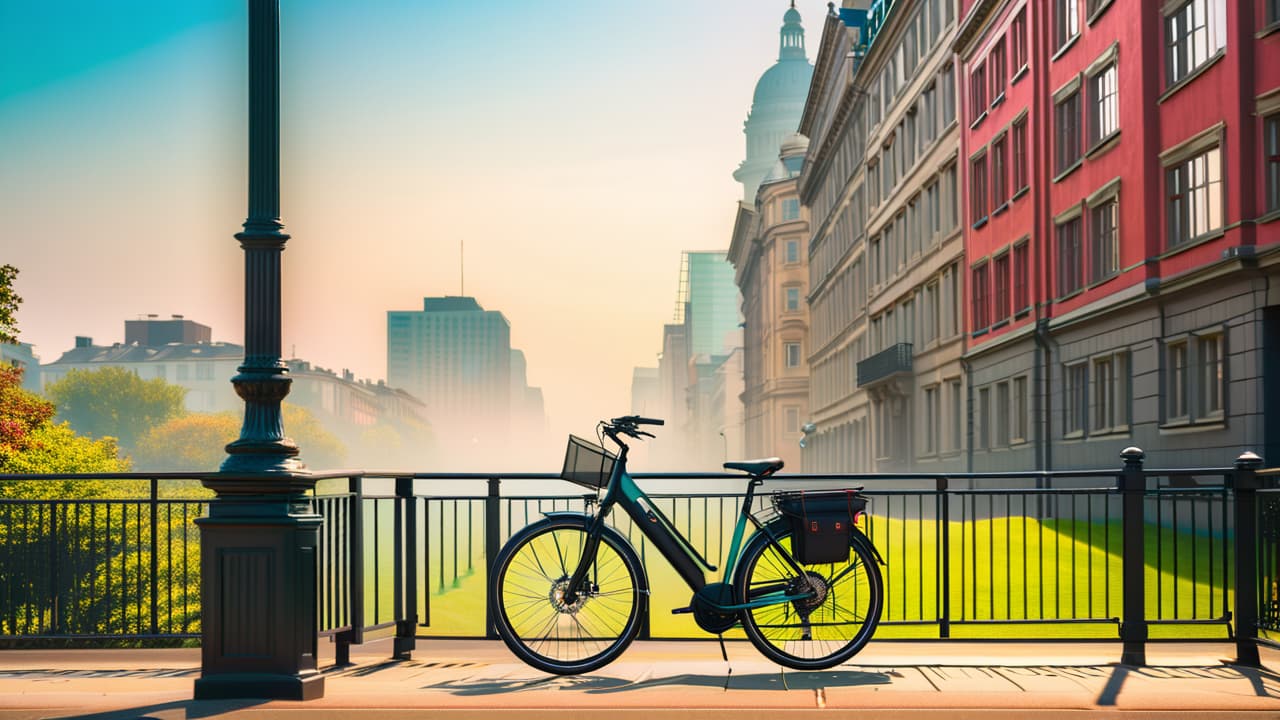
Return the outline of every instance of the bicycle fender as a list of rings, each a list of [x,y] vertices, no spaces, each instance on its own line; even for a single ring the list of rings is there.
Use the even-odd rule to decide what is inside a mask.
[[[852,532],[864,540],[874,556],[881,566],[887,566],[887,562],[883,558],[876,547],[865,534],[860,529],[855,527]]]

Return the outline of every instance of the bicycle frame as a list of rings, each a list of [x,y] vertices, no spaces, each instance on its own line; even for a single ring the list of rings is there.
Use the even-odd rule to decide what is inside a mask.
[[[594,559],[607,516],[615,505],[621,506],[643,533],[669,562],[693,592],[697,592],[707,584],[705,573],[718,570],[706,561],[635,482],[626,470],[627,445],[614,437],[621,449],[608,484],[608,488],[589,531],[582,558],[566,589],[566,597],[572,599],[581,586]],[[764,481],[751,477],[734,530],[724,568],[723,583],[730,584],[743,542],[746,526],[749,521],[760,531],[767,533],[782,557],[798,575],[804,572],[787,551],[781,548],[766,527],[750,513],[756,487]],[[729,612],[783,603],[808,597],[811,593],[787,594],[783,589],[742,604],[715,605],[715,610]]]

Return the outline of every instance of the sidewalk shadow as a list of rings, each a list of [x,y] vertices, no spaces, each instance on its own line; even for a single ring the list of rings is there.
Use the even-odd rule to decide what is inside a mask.
[[[256,699],[243,700],[183,700],[115,710],[89,713],[60,715],[53,714],[46,716],[51,720],[161,720],[155,715],[172,711],[181,711],[180,717],[190,720],[213,717],[254,707],[269,701]]]
[[[1177,681],[1210,679],[1223,680],[1247,680],[1257,697],[1280,698],[1280,676],[1268,669],[1225,664],[1220,666],[1175,666],[1171,667],[1149,666],[1128,666],[1119,664],[1112,666],[1112,672],[1095,703],[1102,707],[1114,707],[1127,678],[1131,675],[1152,679]]]
[[[422,686],[421,689],[442,690],[460,696],[479,696],[554,688],[591,694],[604,694],[633,691],[661,687],[706,687],[730,690],[764,691],[813,690],[818,688],[884,685],[892,683],[892,673],[837,670],[816,672],[760,673],[727,676],[689,673],[636,681],[606,676],[556,676],[540,678],[517,678],[478,682],[474,680],[462,679]]]

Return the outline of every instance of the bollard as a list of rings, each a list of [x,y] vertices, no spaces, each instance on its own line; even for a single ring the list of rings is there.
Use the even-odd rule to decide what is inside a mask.
[[[1145,666],[1145,643],[1149,634],[1145,618],[1145,529],[1144,510],[1146,478],[1143,468],[1144,452],[1136,447],[1128,447],[1121,453],[1124,463],[1119,479],[1119,488],[1122,494],[1123,596],[1122,619],[1120,634],[1123,645],[1121,665]]]
[[[1236,587],[1234,612],[1235,616],[1236,664],[1254,667],[1261,667],[1257,641],[1258,620],[1257,513],[1257,491],[1262,486],[1256,472],[1262,465],[1262,458],[1252,452],[1246,451],[1237,458],[1234,464],[1233,484],[1235,496],[1235,567]]]

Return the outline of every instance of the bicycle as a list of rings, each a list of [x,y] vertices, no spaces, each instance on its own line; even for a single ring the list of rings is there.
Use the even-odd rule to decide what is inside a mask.
[[[649,587],[643,564],[626,537],[605,522],[614,506],[621,507],[694,592],[689,606],[671,612],[692,614],[700,628],[717,636],[740,623],[752,644],[766,657],[782,665],[801,670],[825,669],[845,662],[865,646],[875,631],[883,607],[882,558],[857,524],[868,502],[858,488],[830,491],[773,492],[775,515],[759,518],[751,511],[757,488],[784,466],[777,458],[723,464],[726,469],[747,472],[747,488],[729,547],[722,582],[707,582],[705,573],[716,572],[626,472],[627,438],[655,437],[639,428],[664,421],[632,415],[600,422],[597,432],[619,446],[618,453],[570,435],[562,478],[603,493],[595,512],[554,511],[518,532],[503,546],[492,567],[489,592],[497,632],[511,651],[527,664],[545,672],[564,675],[591,672],[616,659],[635,638],[648,611]],[[744,546],[742,541],[748,522],[756,529]]]

